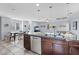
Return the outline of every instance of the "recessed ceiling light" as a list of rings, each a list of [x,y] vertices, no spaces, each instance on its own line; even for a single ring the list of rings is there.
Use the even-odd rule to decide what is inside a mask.
[[[69,4],[71,3],[67,3],[65,4]]]
[[[37,8],[39,5],[40,4],[36,4]]]

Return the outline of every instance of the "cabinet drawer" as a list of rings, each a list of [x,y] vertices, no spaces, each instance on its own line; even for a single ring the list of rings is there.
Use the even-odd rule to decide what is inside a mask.
[[[69,44],[69,46],[78,47],[79,47],[79,41],[70,41]]]
[[[53,40],[52,44],[53,43],[56,44],[60,44],[67,45],[69,43],[67,41],[61,40]]]
[[[30,39],[30,36],[24,36],[24,39],[28,39],[26,38]]]
[[[23,36],[26,37],[31,37],[29,36]]]
[[[79,47],[72,47],[74,46],[70,47],[70,49],[69,53],[72,55],[79,55]]]
[[[30,39],[30,37],[24,37],[24,39]]]

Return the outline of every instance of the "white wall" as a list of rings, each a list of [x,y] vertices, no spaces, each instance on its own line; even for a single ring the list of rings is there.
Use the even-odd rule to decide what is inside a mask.
[[[1,17],[1,39],[4,39],[4,35],[6,35],[8,31],[9,33],[11,30],[10,31],[11,27],[11,20],[10,22],[11,19],[7,17]],[[8,25],[6,28],[5,24],[9,24]]]
[[[11,19],[11,31],[22,31],[22,21],[13,19]],[[20,28],[19,30],[16,30],[16,23],[18,23]]]
[[[7,35],[7,33],[12,31],[16,31],[15,27],[15,23],[19,23],[20,25],[20,29],[18,30],[19,32],[22,28],[21,29],[22,24],[21,23],[23,22],[16,20],[14,20],[10,18],[6,17],[1,17],[1,39],[3,40],[4,39],[4,35]],[[5,24],[8,24],[8,26],[5,26]]]

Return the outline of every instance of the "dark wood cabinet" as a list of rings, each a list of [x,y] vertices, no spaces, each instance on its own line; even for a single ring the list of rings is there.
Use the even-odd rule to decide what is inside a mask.
[[[70,49],[69,50],[70,55],[79,55],[79,41],[71,41],[69,44]]]
[[[57,40],[45,38],[42,38],[41,42],[42,41],[41,47],[42,45],[42,54],[47,55],[67,55],[68,53],[68,44],[67,46],[68,43],[66,41],[62,40]]]
[[[31,50],[31,46],[30,39],[30,35],[28,35],[24,34],[24,48],[30,50]]]
[[[68,43],[64,40],[51,40],[53,41],[52,45],[53,55],[67,55],[68,53]]]
[[[52,45],[52,40],[47,38],[42,38],[41,41],[41,46],[42,54],[45,55],[52,55],[53,54]]]

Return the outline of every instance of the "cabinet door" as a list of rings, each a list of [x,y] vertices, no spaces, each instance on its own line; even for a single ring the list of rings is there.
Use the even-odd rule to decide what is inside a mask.
[[[79,47],[70,47],[70,55],[79,55]]]
[[[28,35],[24,35],[24,48],[30,50],[30,46],[31,48],[30,43],[30,36]]]
[[[52,40],[51,39],[43,38],[42,38],[41,42],[42,50],[42,54],[45,55],[52,55],[53,54],[52,45]]]
[[[79,55],[79,41],[75,41],[77,42],[74,41],[72,42],[70,42],[70,49],[69,53],[72,55]]]
[[[61,41],[57,40],[58,41],[54,41],[52,45],[53,47],[52,51],[53,49],[53,55],[67,55],[68,53],[68,46],[66,42],[65,41]]]

